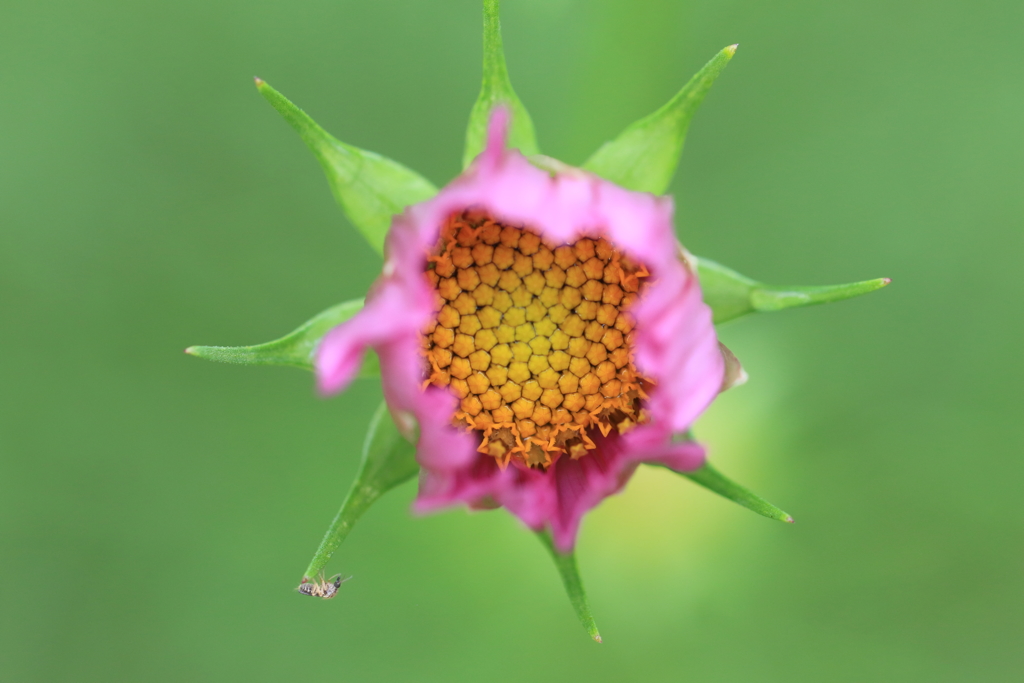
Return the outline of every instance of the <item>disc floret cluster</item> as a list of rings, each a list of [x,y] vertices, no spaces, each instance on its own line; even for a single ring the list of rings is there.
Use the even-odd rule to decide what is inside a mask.
[[[641,294],[650,272],[626,257],[606,239],[580,239],[571,244],[547,244],[535,230],[502,224],[481,211],[467,211],[447,221],[436,253],[429,258],[426,274],[437,293],[436,315],[423,336],[429,384],[449,388],[461,401],[452,422],[481,436],[479,451],[496,458],[503,467],[512,459],[533,467],[549,467],[563,454],[578,459],[597,446],[588,433],[594,428],[606,437],[613,428],[621,434],[648,419],[641,406],[651,382],[636,370],[631,337],[636,323],[629,311]]]

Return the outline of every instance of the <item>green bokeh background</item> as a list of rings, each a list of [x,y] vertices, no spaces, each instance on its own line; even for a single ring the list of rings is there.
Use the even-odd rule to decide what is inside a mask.
[[[505,0],[504,25],[510,72],[548,154],[576,164],[626,124],[661,104],[718,49],[738,41],[742,47],[695,118],[674,188],[680,236],[690,249],[767,282],[817,284],[890,276],[891,288],[851,302],[744,319],[720,329],[753,378],[721,399],[697,427],[719,467],[795,515],[794,527],[760,518],[664,471],[645,470],[585,521],[578,553],[605,644],[596,645],[581,631],[543,548],[505,512],[410,517],[413,483],[394,491],[365,516],[331,566],[355,577],[332,603],[299,598],[292,590],[347,488],[379,389],[365,380],[340,398],[320,400],[301,370],[215,366],[180,353],[189,344],[245,344],[275,338],[336,301],[362,295],[380,262],[341,216],[311,155],[251,85],[257,74],[302,106],[336,136],[406,163],[441,185],[458,172],[464,126],[479,80],[480,9],[477,1],[4,2],[0,8],[0,681],[923,681],[1018,681],[1024,666],[1024,610],[1021,257],[1024,252],[1024,6],[1018,1],[729,2],[653,0]]]

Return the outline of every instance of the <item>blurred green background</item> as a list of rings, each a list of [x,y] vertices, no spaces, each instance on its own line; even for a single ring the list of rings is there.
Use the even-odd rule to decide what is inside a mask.
[[[721,399],[697,427],[719,466],[798,518],[792,527],[758,517],[666,472],[645,470],[585,521],[578,552],[604,644],[586,638],[539,543],[505,512],[410,517],[413,483],[401,487],[369,511],[331,566],[355,577],[332,603],[300,598],[292,591],[354,474],[363,432],[380,390],[365,380],[339,399],[319,400],[301,370],[214,365],[181,354],[187,344],[251,344],[276,337],[338,300],[361,296],[380,262],[338,212],[312,155],[251,85],[259,74],[342,139],[402,161],[441,185],[458,172],[465,123],[479,84],[480,10],[478,1],[16,2],[0,6],[0,678],[5,681],[858,681],[1019,681],[1024,661],[1021,257],[1024,253],[1024,5],[1018,1],[727,2],[652,0],[505,0],[503,29],[513,83],[533,115],[545,153],[576,164],[624,125],[660,105],[721,47],[739,41],[741,48],[694,120],[675,184],[680,236],[691,250],[768,282],[818,284],[890,276],[891,288],[851,302],[744,319],[720,329],[753,378]]]

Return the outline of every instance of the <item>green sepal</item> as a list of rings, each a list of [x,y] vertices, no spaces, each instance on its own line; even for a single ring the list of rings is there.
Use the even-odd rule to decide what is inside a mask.
[[[184,350],[187,354],[213,361],[246,365],[276,365],[297,367],[312,371],[315,351],[321,340],[332,328],[350,319],[363,308],[363,299],[358,299],[342,303],[325,310],[286,336],[264,344],[235,347],[211,346],[193,346]],[[380,373],[378,357],[369,349],[359,372],[359,377],[377,377]]]
[[[538,150],[533,123],[526,109],[516,94],[510,82],[503,47],[500,24],[500,0],[483,0],[483,72],[481,90],[471,112],[466,134],[466,143],[463,159],[463,168],[467,167],[486,146],[487,128],[492,110],[500,104],[509,107],[511,118],[507,140],[507,147],[519,149],[526,156],[537,154]]]
[[[846,284],[823,286],[778,286],[768,285],[755,281],[713,261],[702,258],[696,258],[699,278],[705,302],[711,307],[716,324],[737,318],[749,313],[777,311],[788,308],[833,302],[865,294],[883,288],[892,281],[887,277]]]
[[[393,216],[399,213],[407,206],[421,202],[435,195],[438,189],[414,171],[392,160],[341,142],[326,132],[304,112],[258,77],[256,83],[258,90],[298,133],[320,162],[335,197],[349,220],[363,235],[378,253],[382,253],[385,238]]]
[[[360,469],[339,511],[331,524],[304,574],[304,581],[318,579],[334,552],[340,547],[355,523],[380,496],[418,474],[419,467],[415,459],[415,447],[400,434],[387,408],[386,404],[382,402],[370,422],[363,448]]]
[[[693,116],[713,83],[735,53],[737,44],[723,49],[696,74],[670,101],[650,115],[631,124],[618,137],[602,146],[583,164],[583,168],[630,190],[663,194],[668,188],[680,160],[688,127]]]
[[[677,472],[698,484],[755,512],[766,517],[789,523],[795,522],[793,518],[785,512],[761,498],[744,487],[730,480],[706,462],[701,468],[690,472]]]
[[[591,638],[600,644],[602,640],[593,617],[589,603],[580,575],[574,552],[562,553],[557,550],[549,531],[545,530],[536,534],[551,555],[559,572],[571,603],[581,623]]]

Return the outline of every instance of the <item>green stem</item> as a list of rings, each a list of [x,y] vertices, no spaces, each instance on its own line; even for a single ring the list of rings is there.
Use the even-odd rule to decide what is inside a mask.
[[[600,644],[602,640],[592,614],[588,599],[579,572],[574,552],[562,553],[555,548],[552,537],[547,530],[536,534],[550,553],[560,574],[572,605],[581,623],[592,639]]]
[[[485,147],[488,124],[494,108],[500,104],[508,107],[512,116],[508,132],[507,147],[519,149],[525,156],[531,156],[539,153],[532,121],[525,107],[514,90],[510,80],[502,42],[499,0],[483,0],[483,69],[480,93],[471,111],[466,134],[466,144],[463,157],[463,167],[468,166]]]
[[[758,311],[775,311],[793,307],[833,302],[862,295],[883,288],[892,282],[890,278],[878,278],[876,279],[840,285],[793,287],[761,285],[753,291],[750,298],[753,308]]]
[[[413,477],[419,470],[413,445],[401,436],[387,408],[386,404],[382,402],[370,422],[364,446],[360,470],[350,490],[304,574],[304,580],[315,580],[323,571],[333,554],[342,544],[356,522],[380,496]]]
[[[794,522],[793,518],[785,512],[761,498],[749,490],[725,477],[707,462],[701,468],[694,471],[680,473],[696,483],[757,513],[766,517],[790,523]]]
[[[304,580],[313,580],[322,574],[325,567],[334,553],[342,544],[356,522],[383,493],[370,486],[364,486],[357,480],[350,490],[304,574]]]

